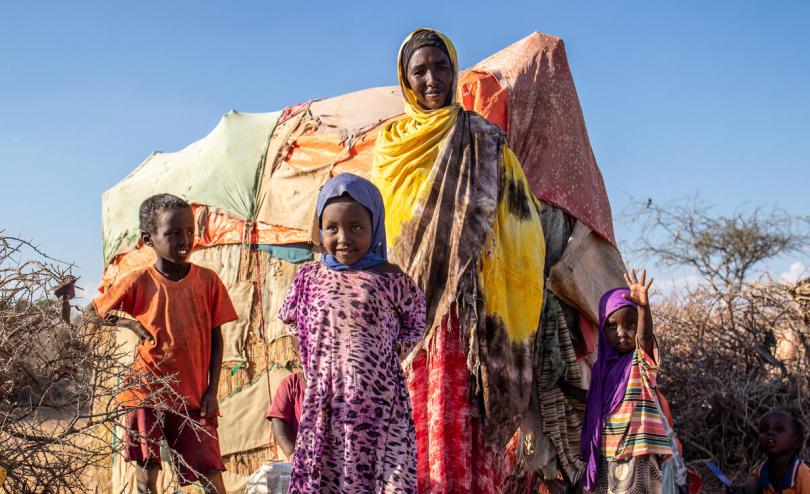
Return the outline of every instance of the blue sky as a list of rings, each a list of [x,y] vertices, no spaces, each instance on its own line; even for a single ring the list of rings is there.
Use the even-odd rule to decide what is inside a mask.
[[[9,2],[0,0],[0,188],[0,229],[35,240],[55,256],[76,261],[86,284],[95,284],[101,274],[100,209],[102,192],[120,180],[153,150],[174,151],[207,134],[228,109],[252,112],[273,111],[294,103],[396,82],[395,53],[403,37],[414,27],[430,26],[445,31],[456,43],[462,65],[469,66],[535,30],[563,37],[596,157],[603,172],[615,215],[627,207],[630,197],[651,197],[659,203],[699,192],[722,213],[739,205],[777,205],[796,214],[810,214],[808,138],[810,134],[810,17],[809,2],[642,1],[414,2]],[[778,272],[797,260],[807,264],[807,254],[773,265]],[[635,236],[617,226],[624,242]]]

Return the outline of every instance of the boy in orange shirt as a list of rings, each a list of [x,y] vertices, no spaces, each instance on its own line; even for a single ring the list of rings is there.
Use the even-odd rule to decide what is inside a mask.
[[[157,254],[156,265],[129,274],[93,301],[94,310],[103,318],[113,309],[132,315],[137,321],[122,321],[118,324],[132,330],[141,338],[134,365],[135,371],[158,377],[172,377],[172,393],[162,397],[169,405],[170,411],[158,413],[143,401],[147,391],[135,390],[118,397],[123,406],[137,407],[128,413],[125,458],[138,464],[138,493],[157,493],[157,476],[160,469],[160,440],[164,438],[178,459],[174,462],[182,485],[201,481],[207,492],[225,493],[221,471],[225,469],[220,453],[216,428],[218,408],[217,394],[223,351],[221,325],[238,318],[223,283],[213,271],[188,262],[194,238],[194,217],[190,204],[179,198],[165,193],[147,198],[140,206],[140,227],[143,242]],[[180,410],[198,424],[190,428]]]

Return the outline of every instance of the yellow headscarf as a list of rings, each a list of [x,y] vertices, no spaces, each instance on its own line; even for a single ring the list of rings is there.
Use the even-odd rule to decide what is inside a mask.
[[[442,33],[431,29],[417,29],[406,38],[399,50],[397,63],[399,80],[403,95],[405,116],[382,129],[378,135],[373,151],[374,161],[372,180],[379,188],[384,198],[397,196],[398,200],[386,204],[386,231],[388,242],[395,243],[402,224],[412,216],[413,210],[410,205],[417,203],[428,188],[427,178],[438,156],[445,138],[452,129],[462,108],[455,101],[458,66],[456,50],[449,38]],[[421,31],[432,31],[440,37],[447,48],[454,75],[450,90],[451,104],[435,110],[422,109],[413,90],[408,87],[402,64],[403,50],[413,37]]]
[[[499,195],[494,221],[484,243],[478,266],[478,274],[487,314],[502,324],[509,341],[529,343],[538,326],[543,294],[545,243],[539,217],[540,205],[532,193],[517,157],[504,141],[499,160],[499,177],[502,183],[508,185]],[[454,73],[450,105],[431,111],[420,107],[415,94],[407,85],[402,65],[403,49],[414,36],[425,29],[417,29],[403,42],[398,55],[398,75],[404,99],[405,115],[382,129],[378,135],[374,150],[374,163],[371,176],[383,196],[386,213],[386,231],[390,249],[397,244],[403,226],[410,220],[432,187],[430,174],[463,109],[455,101],[458,69],[456,51],[451,41],[443,34],[433,30],[446,44]],[[391,261],[398,263],[404,261],[395,258]]]

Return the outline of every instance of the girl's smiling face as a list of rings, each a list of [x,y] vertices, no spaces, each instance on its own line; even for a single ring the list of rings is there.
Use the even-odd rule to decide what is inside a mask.
[[[345,265],[351,265],[361,260],[370,248],[372,239],[372,222],[371,215],[367,209],[351,198],[342,196],[328,201],[321,216],[321,225],[322,237],[325,249],[339,262]]]
[[[635,349],[636,345],[636,337],[638,318],[637,310],[633,307],[623,307],[610,314],[605,324],[605,334],[608,345],[616,352],[622,354],[629,352]]]

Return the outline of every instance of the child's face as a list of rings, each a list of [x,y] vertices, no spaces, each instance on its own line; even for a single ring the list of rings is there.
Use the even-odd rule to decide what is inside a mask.
[[[765,452],[769,457],[795,453],[797,449],[796,431],[792,417],[782,412],[771,412],[766,414],[760,419],[759,436],[759,443],[761,450]]]
[[[635,350],[636,344],[637,318],[638,320],[637,310],[633,307],[622,307],[611,314],[608,318],[605,325],[605,334],[607,342],[612,349],[618,353],[623,354]]]
[[[182,208],[180,209],[170,209],[162,211],[158,214],[156,232],[143,232],[144,243],[152,248],[159,257],[174,264],[186,265],[193,245],[195,231],[194,216],[191,208]]]
[[[324,245],[328,253],[335,257],[341,264],[352,265],[359,261],[368,251],[371,245],[372,235],[371,217],[368,211],[360,204],[348,198],[341,198],[328,204],[324,209],[321,218],[321,226]]]

